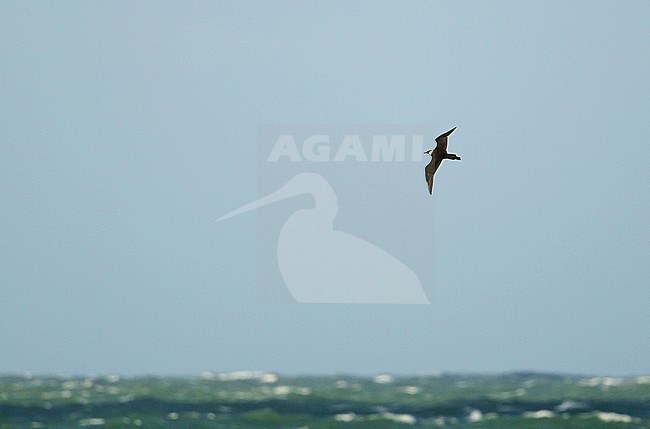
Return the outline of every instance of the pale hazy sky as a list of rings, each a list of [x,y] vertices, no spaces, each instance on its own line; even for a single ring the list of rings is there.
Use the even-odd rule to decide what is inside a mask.
[[[255,369],[289,372],[399,372],[536,370],[607,374],[649,374],[650,336],[650,171],[650,54],[650,3],[642,1],[502,2],[141,2],[0,2],[0,372],[166,374]],[[428,240],[405,242],[402,255],[430,255],[435,287],[430,306],[365,306],[276,304],[255,299],[256,216],[243,216],[215,225],[217,217],[256,198],[255,156],[258,125],[277,124],[428,124],[442,131],[458,125],[451,144],[464,161],[441,169],[443,184],[436,184],[433,252]],[[420,212],[428,196],[420,166],[417,190],[404,185],[402,193],[418,193],[418,204],[398,208],[398,213]],[[360,235],[374,224],[343,219],[346,230]]]

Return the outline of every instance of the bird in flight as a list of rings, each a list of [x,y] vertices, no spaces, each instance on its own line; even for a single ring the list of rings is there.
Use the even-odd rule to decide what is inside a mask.
[[[434,179],[434,174],[444,159],[461,160],[459,156],[455,154],[451,154],[447,152],[448,136],[457,128],[455,127],[450,130],[442,134],[436,138],[436,148],[424,152],[425,154],[429,154],[432,158],[429,164],[425,168],[425,178],[428,185],[429,194],[432,194]]]

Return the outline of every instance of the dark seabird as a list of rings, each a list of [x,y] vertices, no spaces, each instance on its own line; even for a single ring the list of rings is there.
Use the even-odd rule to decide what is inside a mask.
[[[443,159],[462,160],[457,154],[451,154],[447,152],[448,136],[457,128],[455,127],[450,130],[442,134],[436,138],[437,145],[435,149],[429,150],[423,153],[428,154],[432,157],[431,161],[425,168],[425,176],[428,186],[429,193],[432,194],[434,179],[434,175],[443,160]]]

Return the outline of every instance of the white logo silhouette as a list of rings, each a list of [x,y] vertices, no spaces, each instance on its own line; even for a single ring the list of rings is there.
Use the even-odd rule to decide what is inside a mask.
[[[337,195],[323,176],[313,173],[302,173],[294,176],[281,189],[220,217],[217,222],[281,200],[303,194],[312,194],[316,203],[314,208],[298,210],[290,216],[281,228],[277,248],[277,259],[280,272],[289,291],[298,303],[429,304],[418,277],[411,269],[384,250],[364,240],[347,233],[333,229],[333,222],[338,212]]]

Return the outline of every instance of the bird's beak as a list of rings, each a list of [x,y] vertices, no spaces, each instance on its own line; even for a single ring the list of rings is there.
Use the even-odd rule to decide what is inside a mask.
[[[289,190],[287,184],[280,189],[268,195],[228,213],[219,218],[214,222],[219,222],[224,220],[261,207],[284,199],[292,197],[299,194],[299,193]]]

